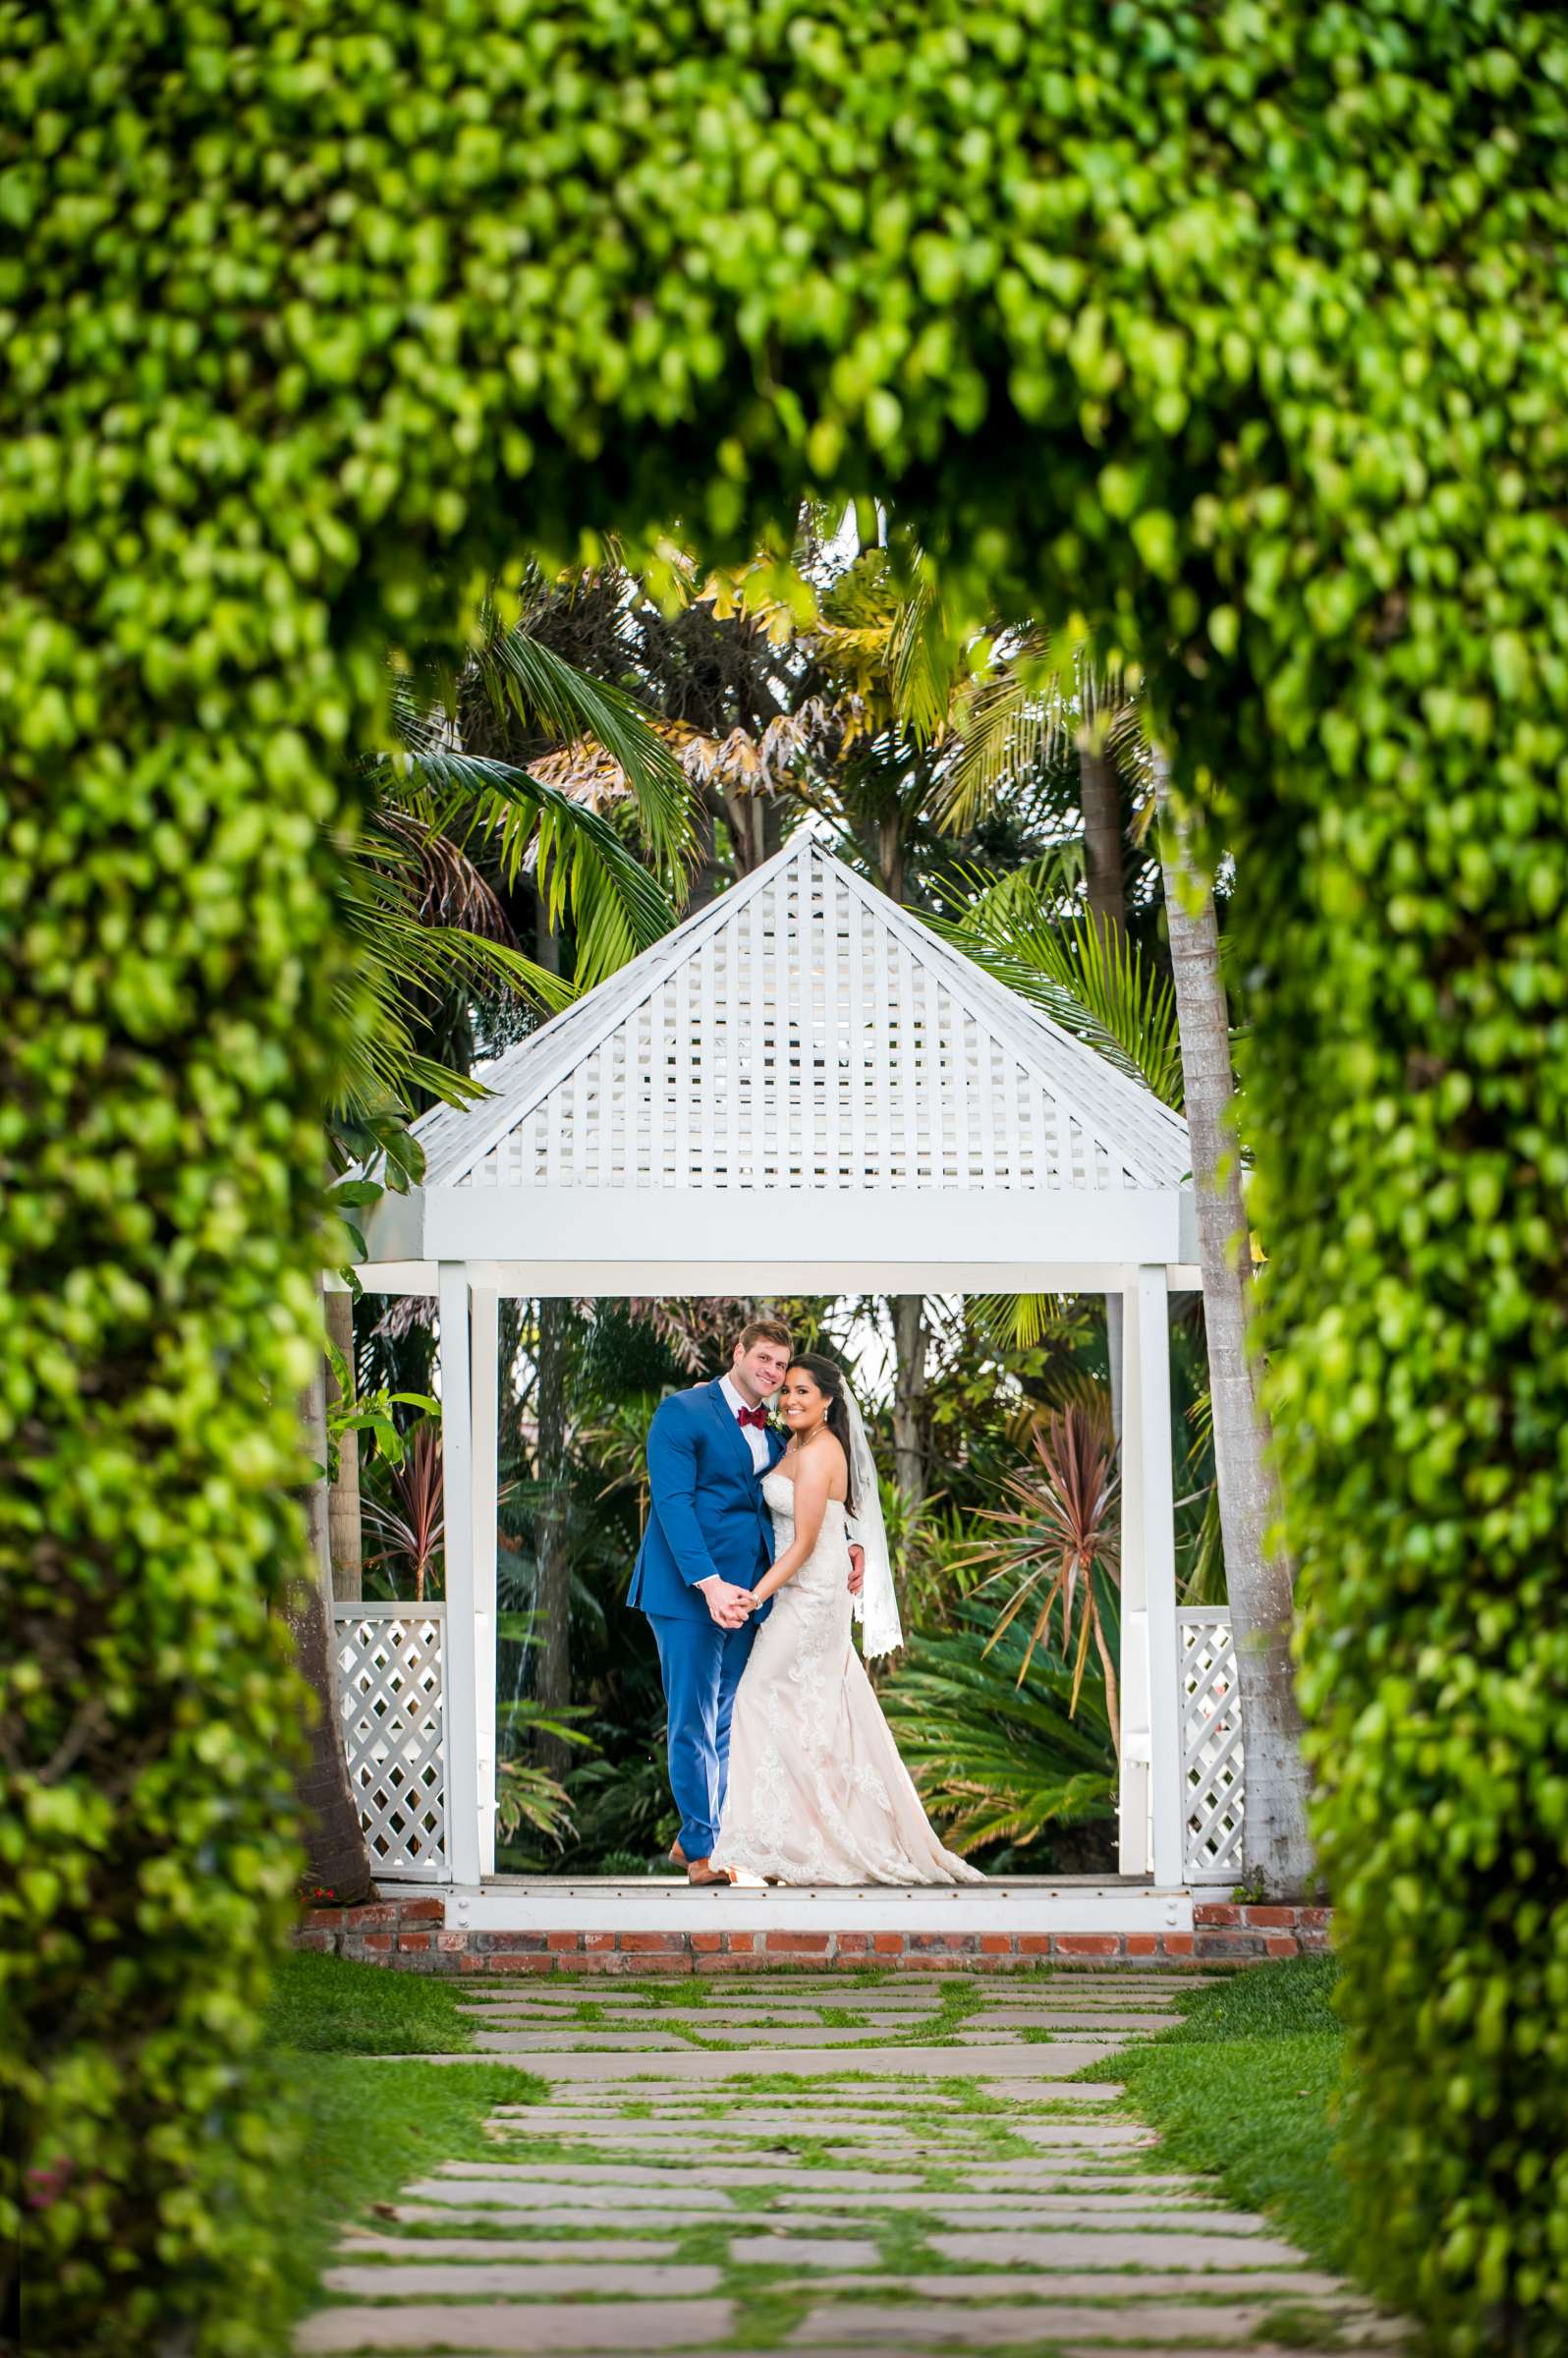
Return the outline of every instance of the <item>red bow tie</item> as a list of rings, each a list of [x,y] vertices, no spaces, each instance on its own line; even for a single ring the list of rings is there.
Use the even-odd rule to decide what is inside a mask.
[[[753,1408],[742,1408],[737,1411],[738,1422],[743,1427],[754,1426],[758,1429],[766,1428],[766,1412],[764,1406],[758,1405]]]

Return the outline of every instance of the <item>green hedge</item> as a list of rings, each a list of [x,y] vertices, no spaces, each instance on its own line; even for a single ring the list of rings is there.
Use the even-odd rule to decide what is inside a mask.
[[[1249,1112],[1265,1193],[1279,1419],[1306,1579],[1324,1857],[1344,1922],[1365,2222],[1456,2350],[1560,2348],[1568,2197],[1544,2148],[1568,2108],[1567,1661],[1554,1604],[1565,1502],[1564,434],[1564,39],[1556,14],[1474,5],[1165,6],[1025,0],[454,0],[432,11],[372,0],[12,0],[0,12],[0,326],[6,333],[0,524],[13,589],[0,616],[3,1286],[8,1667],[2,1809],[29,1825],[4,1898],[39,2149],[78,2174],[28,2230],[52,2256],[38,2348],[89,2348],[116,2270],[126,2351],[150,2346],[152,2310],[196,2315],[203,2349],[245,2348],[266,2330],[243,2230],[244,2043],[291,1866],[273,1762],[292,1697],[262,1639],[267,1589],[291,1544],[275,1502],[306,1338],[317,1107],[335,1017],[319,830],[345,808],[350,753],[373,735],[384,644],[450,632],[466,583],[527,544],[573,555],[584,532],[681,522],[718,555],[789,516],[799,490],[897,493],[960,597],[1056,616],[1076,606],[1145,658],[1188,781],[1231,795],[1258,1022]]]

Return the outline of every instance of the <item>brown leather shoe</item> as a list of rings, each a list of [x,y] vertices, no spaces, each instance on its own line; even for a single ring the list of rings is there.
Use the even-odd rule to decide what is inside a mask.
[[[731,1886],[735,1880],[733,1870],[712,1868],[709,1860],[705,1858],[689,1862],[687,1867],[688,1881],[694,1887],[720,1886]]]
[[[684,1868],[689,1865],[688,1859],[678,1838],[670,1848],[668,1855],[669,1859],[678,1866]]]

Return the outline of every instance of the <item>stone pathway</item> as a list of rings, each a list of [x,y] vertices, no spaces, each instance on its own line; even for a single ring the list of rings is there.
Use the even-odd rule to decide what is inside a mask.
[[[1100,1974],[768,1979],[476,1987],[464,1995],[486,2059],[509,2058],[552,2084],[548,2103],[496,2108],[493,2159],[453,2162],[410,2186],[374,2227],[347,2232],[325,2282],[330,2300],[299,2331],[300,2358],[349,2358],[349,2353],[798,2352],[818,2358],[1006,2351],[1014,2358],[1262,2357],[1403,2348],[1404,2330],[1338,2279],[1315,2270],[1261,2218],[1222,2208],[1208,2184],[1163,2166],[1153,2134],[1122,2113],[1114,2086],[1069,2084],[1069,2075],[1158,2026],[1192,1975]]]

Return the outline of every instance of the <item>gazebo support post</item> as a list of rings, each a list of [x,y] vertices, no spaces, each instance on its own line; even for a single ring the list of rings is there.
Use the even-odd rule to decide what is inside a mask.
[[[472,1469],[476,1692],[480,1875],[495,1873],[497,1759],[496,1689],[497,1665],[497,1527],[499,1412],[498,1299],[495,1289],[470,1284],[473,1448]]]
[[[445,1700],[445,1783],[448,1868],[452,1881],[476,1885],[481,1876],[480,1725],[475,1535],[485,1519],[477,1511],[469,1271],[466,1263],[442,1261],[439,1265],[438,1286],[446,1594],[444,1672]],[[494,1488],[492,1463],[487,1518],[494,1539]]]
[[[1180,1888],[1185,1878],[1183,1768],[1180,1747],[1167,1278],[1163,1265],[1146,1265],[1130,1271],[1124,1296],[1122,1753],[1119,1865],[1123,1875],[1150,1874],[1160,1888]]]
[[[1150,1871],[1149,1836],[1150,1714],[1148,1587],[1146,1574],[1144,1491],[1147,1475],[1143,1445],[1143,1400],[1140,1386],[1135,1272],[1128,1270],[1124,1291],[1107,1299],[1107,1313],[1113,1300],[1119,1347],[1121,1411],[1118,1430],[1122,1500],[1121,1631],[1118,1686],[1120,1717],[1118,1819],[1118,1872],[1125,1877],[1146,1877]]]

